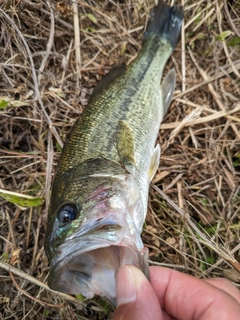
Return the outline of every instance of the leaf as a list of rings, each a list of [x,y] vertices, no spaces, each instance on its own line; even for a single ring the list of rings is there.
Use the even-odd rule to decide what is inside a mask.
[[[89,27],[88,27],[83,30],[86,32],[91,32],[89,33],[94,32],[96,31],[95,28]]]
[[[77,294],[75,295],[77,300],[83,301],[85,298],[82,294]]]
[[[225,41],[225,40],[228,36],[232,35],[232,31],[228,30],[224,31],[216,37],[216,40]]]
[[[61,152],[62,150],[62,148],[58,142],[56,142],[56,147],[57,151]]]
[[[121,53],[120,53],[122,57],[125,53],[126,51],[126,42],[124,42],[121,48]]]
[[[40,205],[44,202],[44,199],[42,198],[29,196],[29,195],[22,194],[1,189],[0,190],[0,197],[1,197],[10,202],[23,207],[34,207]]]
[[[8,106],[9,102],[5,100],[1,99],[0,100],[0,109],[3,109]]]
[[[240,166],[240,159],[238,159],[233,162],[233,166],[236,167]]]
[[[212,257],[207,257],[207,262],[211,265],[213,265],[215,263],[215,259]]]
[[[10,264],[14,266],[14,265],[20,261],[20,253],[22,249],[19,247],[15,249],[12,248]]]
[[[3,97],[0,97],[0,109],[3,109],[9,106],[10,107],[14,107],[27,106],[31,106],[31,104],[29,102],[17,100],[11,100],[7,97],[3,96],[5,97],[1,96]]]
[[[94,23],[97,24],[97,20],[95,16],[94,15],[89,13],[90,14],[85,15]]]
[[[232,38],[228,43],[229,46],[236,46],[240,45],[240,37],[236,36]]]

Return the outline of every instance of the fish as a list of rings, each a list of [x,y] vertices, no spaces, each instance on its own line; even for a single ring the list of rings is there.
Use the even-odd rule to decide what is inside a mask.
[[[141,235],[147,211],[149,185],[159,166],[160,156],[160,147],[156,142],[162,120],[171,102],[176,82],[174,69],[170,70],[161,83],[164,67],[178,42],[183,18],[183,7],[179,5],[170,6],[160,0],[152,11],[143,39],[142,48],[135,60],[127,66],[121,65],[112,69],[99,83],[94,90],[86,107],[73,126],[65,142],[53,182],[45,240],[45,249],[50,265],[48,284],[51,289],[70,294],[81,294],[89,299],[98,294],[116,305],[116,296],[115,275],[121,265],[130,264],[141,269],[147,277],[149,276],[148,249],[144,247]]]

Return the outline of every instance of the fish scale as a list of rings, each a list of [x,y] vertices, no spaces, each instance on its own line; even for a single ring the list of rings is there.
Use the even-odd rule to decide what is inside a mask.
[[[155,39],[151,39],[145,45],[145,49],[142,53],[133,63],[128,69],[128,73],[124,74],[114,81],[103,94],[103,95],[92,100],[91,104],[87,106],[86,111],[79,119],[73,129],[71,135],[71,139],[68,144],[65,144],[60,165],[58,169],[58,173],[64,172],[68,168],[87,159],[96,157],[100,155],[113,160],[119,162],[116,146],[116,140],[114,137],[119,120],[124,119],[128,122],[134,134],[135,140],[136,161],[140,171],[142,168],[142,164],[146,159],[141,160],[143,154],[149,153],[148,150],[142,150],[143,141],[149,140],[149,129],[156,123],[155,127],[159,127],[163,114],[158,114],[161,109],[162,102],[161,100],[160,81],[162,74],[163,68],[172,49],[169,45],[165,43],[164,48],[164,52],[159,51],[158,56],[152,52],[163,45],[161,42],[156,44]],[[146,58],[145,51],[153,53]],[[156,132],[152,138],[154,144],[156,136]],[[141,129],[145,127],[145,132]],[[163,67],[159,68],[160,64]]]
[[[143,40],[143,46],[138,56],[126,69],[122,66],[111,70],[95,88],[87,106],[73,127],[66,140],[58,168],[54,178],[45,242],[45,249],[51,264],[48,282],[52,289],[74,294],[80,293],[90,298],[95,294],[101,294],[115,305],[116,302],[115,274],[121,265],[132,264],[140,268],[148,278],[148,251],[142,244],[141,233],[147,210],[149,184],[159,165],[160,145],[155,146],[161,122],[171,100],[175,85],[175,72],[171,70],[160,85],[164,67],[177,43],[183,16],[183,10],[181,6],[170,7],[161,1],[154,9]]]

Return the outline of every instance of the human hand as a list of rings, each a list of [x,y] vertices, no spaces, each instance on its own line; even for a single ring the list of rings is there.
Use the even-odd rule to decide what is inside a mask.
[[[218,278],[213,279],[201,280],[174,270],[161,267],[150,267],[150,283],[140,270],[133,266],[128,265],[120,268],[116,277],[117,295],[118,306],[114,314],[114,320],[240,320],[240,291],[227,280]]]

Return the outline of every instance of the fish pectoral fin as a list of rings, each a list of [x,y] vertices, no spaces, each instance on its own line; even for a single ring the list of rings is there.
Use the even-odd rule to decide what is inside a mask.
[[[149,174],[148,172],[149,179],[149,183],[152,180],[159,166],[160,162],[160,146],[158,143],[157,145],[154,149],[152,155],[150,163]]]
[[[126,170],[128,166],[136,165],[135,158],[134,147],[134,143],[133,134],[131,129],[128,123],[124,120],[120,120],[118,123],[116,137],[117,135],[117,149],[120,159],[126,168]]]
[[[114,67],[105,75],[103,77],[98,83],[94,89],[90,98],[90,100],[94,97],[100,93],[111,84],[114,80],[122,75],[126,70],[126,64],[124,63],[121,64]]]
[[[166,76],[162,82],[161,86],[162,88],[163,101],[164,109],[164,114],[166,114],[167,110],[170,105],[176,84],[176,78],[175,69],[171,69]]]

